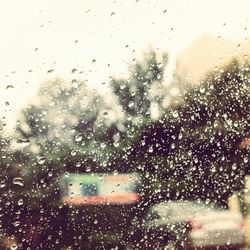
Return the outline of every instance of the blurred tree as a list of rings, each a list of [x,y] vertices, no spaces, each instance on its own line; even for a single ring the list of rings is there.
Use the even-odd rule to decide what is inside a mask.
[[[102,97],[94,91],[90,89],[82,82],[74,80],[74,84],[70,84],[59,79],[44,83],[39,91],[39,97],[36,103],[29,106],[23,110],[16,129],[16,135],[17,141],[20,147],[19,151],[19,155],[24,155],[25,163],[22,173],[26,179],[29,196],[34,196],[33,202],[36,203],[36,198],[46,199],[51,202],[58,200],[58,179],[60,175],[66,171],[83,172],[88,168],[88,164],[93,163],[98,166],[98,156],[100,149],[98,144],[99,136],[97,132],[100,118],[100,114],[104,103]]]
[[[152,192],[156,192],[154,195],[166,198],[199,198],[217,201],[225,204],[229,195],[243,188],[244,186],[244,177],[248,169],[249,155],[249,148],[242,149],[238,148],[242,140],[249,137],[249,103],[250,99],[249,68],[248,63],[241,64],[235,60],[226,67],[220,70],[213,72],[198,86],[188,90],[180,98],[183,100],[177,105],[172,105],[166,109],[166,113],[160,120],[145,126],[139,140],[135,141],[133,146],[131,155],[138,159],[142,168],[150,172],[151,186],[156,186]]]
[[[142,129],[146,127],[154,121],[159,119],[162,114],[164,103],[164,99],[167,94],[166,89],[167,89],[164,83],[164,75],[166,68],[168,58],[166,53],[161,54],[151,49],[143,54],[142,62],[134,59],[129,68],[129,73],[127,79],[123,79],[111,78],[110,86],[123,115],[123,118],[118,121],[123,128],[119,133],[120,137],[118,141],[118,149],[116,154],[111,155],[111,162],[113,163],[111,167],[118,166],[120,171],[127,171],[140,170],[135,166],[137,165],[135,159],[132,160],[130,153],[134,149],[135,145],[132,144],[141,133]],[[110,130],[111,133],[115,134],[115,131]]]
[[[142,62],[134,60],[133,65],[130,65],[128,79],[117,79],[113,78],[110,84],[114,94],[118,97],[118,100],[126,117],[126,121],[133,120],[137,120],[140,118],[150,117],[150,108],[152,104],[158,105],[157,113],[161,111],[162,102],[164,98],[164,88],[162,84],[164,77],[164,73],[165,67],[167,63],[167,56],[165,52],[160,56],[155,53],[152,49],[145,53]]]

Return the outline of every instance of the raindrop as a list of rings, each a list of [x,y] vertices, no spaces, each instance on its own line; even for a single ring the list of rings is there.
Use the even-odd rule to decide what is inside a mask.
[[[83,141],[82,140],[83,138],[81,134],[79,132],[77,135],[76,133],[75,140],[77,142]]]
[[[24,181],[22,177],[15,177],[13,180],[13,184],[20,186],[24,186]]]
[[[18,247],[17,244],[12,244],[10,247],[11,250],[15,250],[19,248]]]
[[[148,150],[149,153],[152,153],[153,151],[153,147],[151,146]]]
[[[20,221],[16,221],[12,224],[16,227],[20,226],[21,222],[20,224]]]
[[[18,202],[19,207],[20,206],[23,205],[24,201],[23,203],[23,199],[19,199]]]
[[[200,87],[200,93],[204,93],[205,91],[205,87],[201,86],[203,87]]]
[[[47,73],[51,73],[55,70],[51,69],[47,71]]]
[[[6,183],[2,181],[0,184],[0,188],[4,188],[6,185]]]
[[[181,139],[183,138],[183,135],[180,131],[178,138]]]
[[[95,63],[96,61],[96,59],[94,59],[93,58],[92,63]]]
[[[75,156],[77,152],[76,150],[72,150],[71,152],[71,156]]]
[[[76,165],[77,168],[81,167],[81,162],[77,162]]]
[[[237,168],[237,164],[235,162],[232,166],[232,170],[236,170]]]
[[[12,85],[8,85],[7,84],[6,89],[14,88],[14,86]]]
[[[130,102],[128,105],[129,108],[130,106],[130,108],[134,106],[134,102]]]
[[[97,224],[98,222],[99,221],[95,219],[94,222],[94,224]]]
[[[127,86],[125,84],[121,84],[120,87],[120,89],[123,89]]]
[[[173,117],[176,118],[178,118],[179,114],[177,110],[176,109],[173,113]]]
[[[26,139],[21,140],[23,139],[21,139],[16,142],[18,143],[25,147],[26,146],[30,145],[30,140]]]
[[[105,111],[103,114],[106,119],[108,116],[108,112]]]
[[[110,14],[112,16],[116,14],[117,13],[113,12]]]
[[[45,159],[46,160],[44,156],[38,156],[37,159],[38,164],[40,164],[40,165],[45,163]]]
[[[74,79],[70,82],[72,83],[72,87],[74,88],[78,88],[79,85],[76,79]]]

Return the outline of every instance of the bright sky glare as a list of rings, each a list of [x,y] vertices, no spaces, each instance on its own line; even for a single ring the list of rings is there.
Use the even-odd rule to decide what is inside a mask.
[[[250,28],[249,13],[250,2],[246,0],[229,1],[225,0],[174,0],[158,0],[150,1],[144,0],[112,1],[106,0],[100,1],[74,0],[70,1],[54,0],[12,0],[2,1],[0,12],[0,29],[2,34],[0,45],[0,61],[1,67],[0,82],[0,94],[1,118],[6,117],[7,126],[13,126],[16,118],[17,112],[33,99],[40,84],[44,81],[58,76],[67,79],[87,79],[91,86],[100,88],[101,84],[106,81],[110,75],[121,75],[127,73],[127,65],[134,58],[140,56],[141,52],[147,49],[149,45],[162,51],[167,51],[170,55],[170,60],[174,63],[175,56],[183,49],[191,44],[193,40],[205,33],[209,33],[238,41],[250,36],[248,28]],[[74,74],[70,74],[73,68],[79,70]],[[53,69],[52,73],[46,72]]]

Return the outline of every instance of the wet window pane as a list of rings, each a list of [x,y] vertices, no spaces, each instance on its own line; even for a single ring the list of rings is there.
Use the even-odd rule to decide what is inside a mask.
[[[0,183],[0,249],[158,249],[221,248],[248,249],[250,241],[250,198],[249,193],[250,181],[250,115],[249,10],[250,4],[246,1],[180,1],[150,1],[134,0],[80,1],[39,0],[15,1],[4,2],[0,12],[0,26],[2,34],[0,50],[1,57],[0,92],[0,162],[1,166]]]

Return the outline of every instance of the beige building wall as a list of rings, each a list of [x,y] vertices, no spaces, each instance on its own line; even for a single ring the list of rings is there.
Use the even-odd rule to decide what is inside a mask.
[[[248,40],[243,41],[241,44],[235,42],[228,39],[216,37],[206,34],[201,37],[195,41],[191,45],[177,56],[176,63],[176,71],[179,77],[181,84],[185,86],[196,85],[209,73],[213,71],[229,64],[233,59],[233,58],[242,59],[250,58],[250,41]]]

